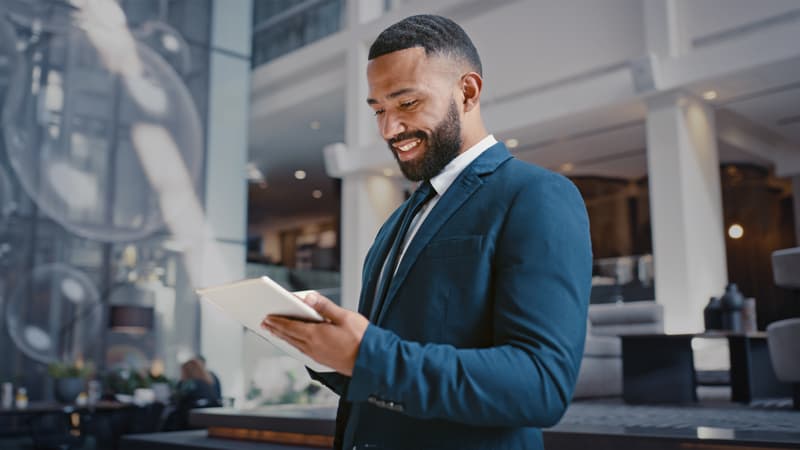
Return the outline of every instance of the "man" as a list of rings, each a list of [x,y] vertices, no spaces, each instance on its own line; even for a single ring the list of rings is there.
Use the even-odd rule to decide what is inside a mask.
[[[322,296],[310,294],[305,300],[329,320],[316,325],[268,315],[263,326],[338,373],[311,373],[341,396],[337,422],[336,448],[405,449],[542,449],[541,428],[557,423],[570,401],[582,354],[591,274],[591,254],[588,221],[583,201],[574,185],[559,175],[515,159],[485,129],[480,113],[481,65],[478,53],[466,33],[455,23],[441,16],[412,16],[384,30],[370,48],[368,68],[369,99],[381,133],[406,177],[424,183],[383,225],[365,259],[359,314],[340,308]],[[431,184],[434,190],[431,200],[424,194]],[[413,219],[406,229],[405,215]]]

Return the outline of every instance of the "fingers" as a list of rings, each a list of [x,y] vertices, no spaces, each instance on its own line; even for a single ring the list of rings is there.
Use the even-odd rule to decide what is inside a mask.
[[[305,296],[304,301],[311,306],[324,317],[330,320],[334,323],[340,323],[346,316],[347,310],[340,307],[332,301],[316,292],[310,292]]]
[[[263,328],[267,329],[272,335],[277,337],[287,342],[298,349],[304,351],[305,344],[301,341],[299,341],[284,333],[280,330],[269,326],[264,326]]]
[[[307,343],[311,335],[310,330],[307,329],[310,324],[278,316],[267,316],[262,322],[262,327],[267,329],[271,332],[286,340],[303,344]]]

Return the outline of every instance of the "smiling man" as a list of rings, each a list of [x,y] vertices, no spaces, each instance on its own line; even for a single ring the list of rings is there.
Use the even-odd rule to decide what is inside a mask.
[[[542,449],[541,428],[557,423],[571,399],[583,349],[591,273],[591,253],[588,221],[583,201],[574,185],[559,175],[517,160],[485,128],[480,110],[483,71],[477,50],[461,27],[442,16],[423,15],[406,18],[383,31],[370,48],[367,72],[369,91],[368,104],[375,111],[378,127],[407,179],[422,182],[416,192],[385,221],[365,259],[358,313],[343,309],[315,293],[305,300],[329,320],[316,325],[273,316],[265,318],[263,326],[337,372],[311,374],[341,396],[337,419],[336,448],[403,449]]]

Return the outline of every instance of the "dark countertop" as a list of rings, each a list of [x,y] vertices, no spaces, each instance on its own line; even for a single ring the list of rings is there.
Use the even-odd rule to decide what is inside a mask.
[[[321,435],[333,436],[335,429],[336,406],[328,405],[277,405],[248,410],[240,410],[232,408],[204,408],[191,411],[189,420],[191,425],[204,428],[213,427],[244,428],[255,430],[266,430],[279,432]]]

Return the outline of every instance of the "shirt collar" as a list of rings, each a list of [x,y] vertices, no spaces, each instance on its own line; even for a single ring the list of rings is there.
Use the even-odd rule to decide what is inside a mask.
[[[497,141],[491,133],[470,148],[460,154],[446,165],[439,174],[430,179],[431,184],[438,196],[442,196],[464,169],[468,166],[479,156],[485,151],[497,143]]]

